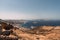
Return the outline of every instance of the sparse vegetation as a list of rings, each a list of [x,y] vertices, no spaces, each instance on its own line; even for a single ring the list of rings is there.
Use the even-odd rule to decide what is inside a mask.
[[[60,26],[57,26],[57,28],[53,26],[42,26],[31,29],[27,30],[29,29],[21,27],[19,28],[15,27],[9,24],[3,23],[1,24],[2,26],[1,25],[2,29],[5,29],[5,31],[0,30],[2,31],[2,34],[0,36],[0,40],[46,40],[44,39],[49,40],[60,40],[60,29],[59,28]]]

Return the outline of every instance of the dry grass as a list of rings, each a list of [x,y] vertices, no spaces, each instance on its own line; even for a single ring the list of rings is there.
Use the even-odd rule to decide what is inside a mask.
[[[9,36],[13,38],[16,37],[20,40],[60,40],[60,28],[59,30],[60,26],[55,27],[53,26],[42,26],[44,27],[39,27],[29,30],[25,29],[21,30],[23,29],[13,29],[13,34],[12,34]],[[12,37],[12,35],[13,35],[13,36]]]

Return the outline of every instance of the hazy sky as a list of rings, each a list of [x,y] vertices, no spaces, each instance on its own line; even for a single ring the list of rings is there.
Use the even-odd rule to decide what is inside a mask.
[[[59,21],[60,17],[60,0],[0,0],[0,18],[3,19],[47,19],[45,20],[52,19],[58,19]]]

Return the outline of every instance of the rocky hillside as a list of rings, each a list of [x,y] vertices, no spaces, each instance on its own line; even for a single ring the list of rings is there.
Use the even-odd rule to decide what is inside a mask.
[[[9,24],[8,26],[6,23],[2,23],[0,29],[1,27],[0,32],[0,40],[60,40],[60,26],[44,26],[36,27],[32,29],[29,29],[21,27],[20,28],[14,27],[11,25]]]
[[[38,27],[33,29],[24,31],[20,29],[16,29],[16,31],[14,28],[14,32],[19,39],[24,40],[60,40],[60,26],[55,26],[57,27],[51,26],[41,26],[43,27]]]

